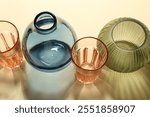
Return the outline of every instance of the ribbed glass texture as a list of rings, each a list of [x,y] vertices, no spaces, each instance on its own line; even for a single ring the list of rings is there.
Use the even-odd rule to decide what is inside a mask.
[[[15,25],[10,22],[1,20],[0,23],[0,66],[5,67],[14,68],[20,66],[23,60],[22,52],[20,42],[19,33]]]
[[[141,22],[135,19],[131,18],[120,18],[113,20],[106,24],[99,34],[98,38],[104,42],[108,48],[109,55],[106,65],[113,70],[120,72],[130,72],[135,71],[142,67],[146,63],[148,62],[150,53],[150,33],[147,27]]]
[[[86,37],[79,39],[74,45],[73,44],[71,56],[72,54],[72,60],[76,67],[76,73],[75,75],[77,79],[81,82],[85,84],[93,83],[99,76],[101,68],[103,67],[107,60],[107,55],[108,55],[106,46],[99,40],[97,38],[91,37]]]

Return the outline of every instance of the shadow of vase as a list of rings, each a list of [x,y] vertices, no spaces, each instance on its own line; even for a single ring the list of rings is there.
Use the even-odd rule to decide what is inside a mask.
[[[74,80],[74,68],[72,64],[71,64],[67,67],[62,70],[55,72],[50,73],[48,72],[43,72],[38,70],[34,68],[30,65],[27,62],[24,69],[25,75],[25,93],[27,97],[27,99],[41,100],[45,99],[44,100],[52,99],[55,100],[60,99],[64,99],[64,95],[65,95],[67,89],[73,84]]]
[[[108,83],[112,87],[113,91],[112,92],[112,97],[113,95],[114,99],[123,100],[144,100],[150,99],[150,71],[149,73],[150,67],[150,63],[148,63],[140,69],[136,71],[127,73],[123,73],[114,71],[109,68],[105,66],[102,71],[104,75],[104,77],[102,79]]]

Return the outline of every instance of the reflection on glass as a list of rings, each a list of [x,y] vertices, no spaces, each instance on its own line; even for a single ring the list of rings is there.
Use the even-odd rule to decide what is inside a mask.
[[[3,67],[7,67],[12,68],[19,67],[21,64],[23,59],[20,43],[19,37],[19,33],[15,25],[7,21],[0,21],[0,68]]]
[[[75,43],[72,48],[72,51],[71,56],[72,54],[72,60],[76,68],[76,72],[75,75],[78,80],[83,83],[86,84],[92,83],[99,77],[100,71],[104,64],[106,63],[107,59],[107,55],[108,55],[106,46],[102,42],[97,39],[93,37],[84,37],[75,42]]]
[[[98,37],[101,40],[105,43],[108,49],[109,55],[108,60],[106,64],[110,69],[120,72],[130,72],[135,71],[142,67],[147,63],[148,63],[150,52],[150,33],[148,29],[144,24],[139,21],[135,19],[129,18],[119,18],[112,21],[105,25],[103,29],[101,31]]]
[[[25,32],[22,43],[24,55],[27,62],[25,67],[26,83],[26,91],[29,99],[63,99],[63,97],[64,93],[74,80],[74,68],[71,63],[71,59],[70,52],[71,48],[74,43],[76,39],[75,33],[71,27],[67,22],[60,18],[49,12],[42,12],[38,14],[37,14],[33,21],[30,23]]]
[[[27,28],[25,32],[22,44],[23,48],[24,55],[28,63],[33,67],[39,70],[44,71],[51,72],[60,70],[67,66],[71,62],[70,51],[71,48],[75,41],[75,34],[73,30],[70,25],[60,18],[49,12],[41,12],[36,16],[34,20]]]

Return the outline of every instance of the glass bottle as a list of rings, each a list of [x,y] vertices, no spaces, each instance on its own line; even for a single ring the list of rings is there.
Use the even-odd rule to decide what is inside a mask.
[[[34,20],[26,29],[22,43],[23,51],[27,63],[25,67],[26,76],[26,80],[27,86],[26,84],[27,91],[29,95],[32,98],[43,99],[54,99],[61,98],[67,88],[74,80],[74,70],[72,65],[71,62],[70,50],[76,39],[75,33],[74,32],[70,25],[67,23],[62,19],[49,12],[41,12],[36,16]]]

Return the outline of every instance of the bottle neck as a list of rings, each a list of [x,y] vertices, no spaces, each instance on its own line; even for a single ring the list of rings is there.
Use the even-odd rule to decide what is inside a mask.
[[[34,21],[34,25],[37,31],[43,34],[49,33],[55,30],[57,26],[57,20],[55,15],[49,12],[43,12],[39,13],[35,18]]]

